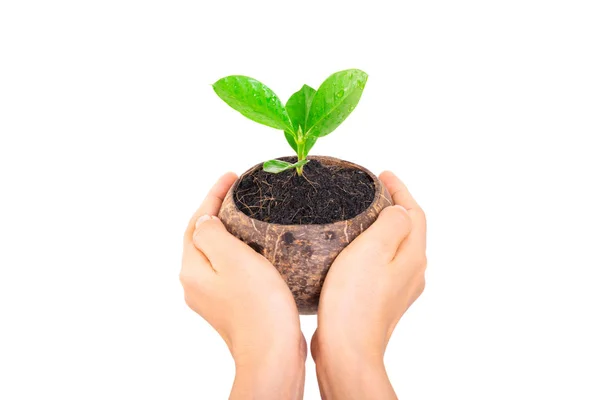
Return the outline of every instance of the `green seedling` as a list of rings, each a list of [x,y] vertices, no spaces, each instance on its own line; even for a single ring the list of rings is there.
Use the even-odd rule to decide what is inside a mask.
[[[297,155],[298,161],[294,164],[279,160],[271,160],[264,163],[263,168],[266,172],[277,173],[294,168],[302,176],[303,167],[308,161],[306,157],[318,139],[334,131],[352,112],[359,101],[368,78],[366,73],[357,69],[349,69],[332,74],[320,86],[317,91],[306,85],[290,97],[285,106],[274,92],[262,83],[250,77],[235,75],[220,79],[212,86],[218,96],[230,106],[251,120],[276,129],[282,130],[287,141]]]

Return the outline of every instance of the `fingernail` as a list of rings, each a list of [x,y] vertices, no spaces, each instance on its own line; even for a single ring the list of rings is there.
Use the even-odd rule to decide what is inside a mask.
[[[203,223],[211,219],[213,217],[209,215],[204,215],[200,217],[197,220],[195,225],[196,229]]]
[[[399,208],[400,209],[406,212],[408,211],[402,206],[400,205],[394,205],[393,207]]]

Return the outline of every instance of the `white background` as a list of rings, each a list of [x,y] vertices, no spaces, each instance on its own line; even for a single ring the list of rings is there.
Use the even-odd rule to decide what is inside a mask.
[[[357,162],[377,172],[393,169],[407,184],[428,214],[428,285],[423,296],[402,319],[386,353],[388,373],[401,399],[600,399],[600,196],[599,192],[600,76],[600,12],[596,1],[364,1],[243,2],[217,1],[7,1],[0,4],[0,399],[225,399],[235,370],[225,345],[207,323],[186,308],[178,280],[183,228],[213,182],[228,169],[238,173],[263,160],[291,153],[281,133],[244,119],[219,100],[209,85],[226,74],[246,74],[267,83],[284,101],[305,82],[315,87],[333,71],[360,67],[371,75],[360,105],[338,131],[318,142],[312,154],[330,155]],[[318,399],[314,365],[309,357],[305,399]],[[316,325],[314,317],[302,317],[303,329],[309,340]]]

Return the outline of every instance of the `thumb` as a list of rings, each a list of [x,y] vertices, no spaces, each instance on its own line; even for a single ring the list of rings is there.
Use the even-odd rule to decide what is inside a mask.
[[[240,246],[242,242],[228,232],[220,220],[216,216],[205,215],[198,218],[195,225],[195,229],[193,233],[193,240],[194,246],[204,254],[216,270],[221,266],[226,265],[228,261],[233,261],[246,253],[245,245]]]
[[[411,231],[412,225],[410,217],[406,209],[399,205],[387,207],[382,210],[377,219],[365,232],[358,236],[351,245],[364,247],[365,249],[369,249],[370,253],[376,252],[376,254],[383,256],[392,260],[398,248]]]

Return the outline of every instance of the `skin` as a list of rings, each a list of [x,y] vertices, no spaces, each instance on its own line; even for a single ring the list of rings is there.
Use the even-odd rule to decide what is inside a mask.
[[[397,399],[387,376],[383,361],[384,353],[392,333],[401,317],[424,290],[426,262],[426,224],[425,215],[402,182],[392,172],[383,172],[379,178],[392,195],[395,205],[384,209],[374,224],[342,251],[333,264],[325,280],[320,300],[318,315],[318,328],[312,340],[311,351],[317,367],[317,373],[322,399],[379,399]]]
[[[227,232],[220,220],[215,217],[228,190],[238,177],[230,172],[222,177],[210,191],[207,197],[190,221],[184,237],[183,259],[180,280],[184,289],[186,304],[214,327],[227,344],[235,362],[236,374],[230,399],[301,399],[303,395],[306,352],[306,342],[300,330],[300,320],[292,294],[272,264],[245,244]]]
[[[403,183],[392,172],[383,172],[380,179],[392,195],[395,205],[383,210],[375,223],[349,245],[337,258],[329,271],[322,290],[318,314],[318,326],[311,343],[311,352],[315,361],[322,398],[329,400],[376,399],[397,399],[384,368],[383,356],[392,333],[399,320],[424,289],[426,223],[424,214]],[[306,343],[300,329],[299,315],[290,291],[272,264],[238,239],[228,233],[216,215],[227,192],[237,177],[230,172],[219,180],[190,221],[184,237],[184,252],[180,279],[184,289],[187,304],[211,324],[226,342],[235,361],[236,375],[230,399],[302,399],[304,386]]]

